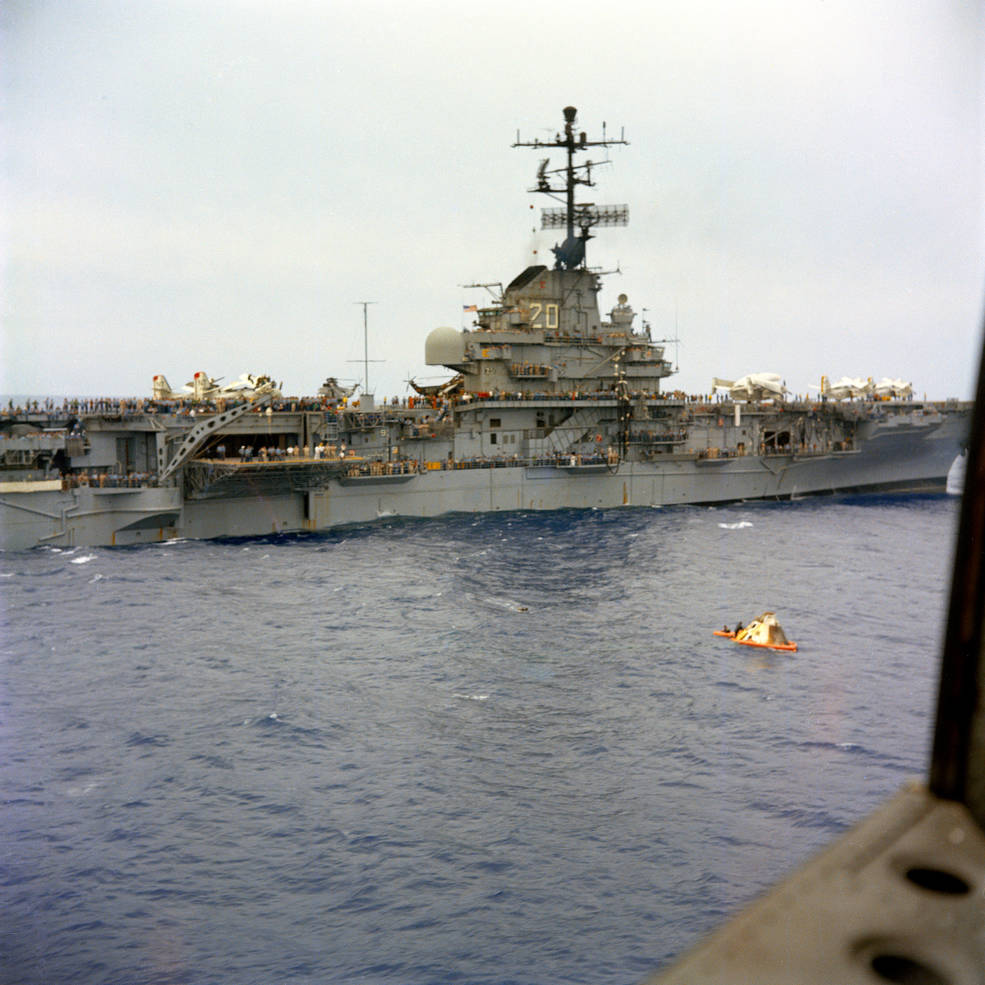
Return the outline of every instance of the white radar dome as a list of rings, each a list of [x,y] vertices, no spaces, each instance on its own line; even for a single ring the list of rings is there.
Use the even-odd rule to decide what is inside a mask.
[[[425,342],[425,364],[430,365],[456,366],[464,362],[465,348],[465,342],[461,332],[451,327],[438,327],[429,333]]]

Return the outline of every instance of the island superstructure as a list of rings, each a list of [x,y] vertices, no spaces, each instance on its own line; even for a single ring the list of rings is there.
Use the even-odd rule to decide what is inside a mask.
[[[724,395],[694,399],[661,387],[674,368],[624,293],[604,316],[599,305],[604,276],[587,264],[587,245],[598,227],[626,224],[629,208],[578,202],[578,188],[593,185],[598,163],[578,163],[581,153],[626,143],[624,137],[592,139],[578,130],[576,109],[567,106],[562,130],[551,140],[514,143],[543,153],[532,191],[562,202],[543,210],[543,228],[562,230],[553,265],[529,265],[476,312],[471,328],[435,328],[425,340],[425,362],[454,374],[441,386],[417,388],[414,396],[377,403],[330,378],[315,397],[285,397],[271,376],[247,374],[225,389],[205,373],[196,373],[186,393],[175,393],[159,373],[151,399],[67,402],[58,408],[11,410],[1,420],[0,546],[8,550],[44,545],[121,545],[183,537],[204,538],[320,530],[392,516],[422,517],[458,512],[695,504],[854,491],[944,489],[947,473],[966,435],[970,409],[956,401],[918,402],[900,386],[877,394],[836,389],[813,400],[790,400],[777,374],[753,372],[735,382],[718,380]]]

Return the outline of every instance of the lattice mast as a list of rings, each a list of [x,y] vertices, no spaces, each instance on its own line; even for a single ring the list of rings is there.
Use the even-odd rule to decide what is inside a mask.
[[[566,240],[559,246],[553,247],[557,269],[572,269],[583,263],[585,256],[585,244],[591,236],[590,229],[598,225],[612,226],[628,224],[628,205],[598,206],[593,203],[575,203],[575,190],[577,185],[593,186],[592,168],[609,162],[588,162],[578,165],[573,162],[575,154],[593,147],[606,147],[628,143],[621,131],[620,138],[607,138],[604,124],[601,140],[589,140],[585,131],[575,135],[576,107],[568,106],[563,111],[565,122],[563,135],[558,133],[552,141],[521,141],[518,134],[513,147],[547,148],[556,147],[566,150],[567,162],[563,168],[549,169],[550,157],[543,159],[538,169],[536,187],[529,190],[533,193],[543,193],[566,203],[563,208],[542,208],[542,229],[566,227]],[[557,176],[563,176],[563,185],[554,185]],[[580,230],[580,235],[575,235],[576,225]]]

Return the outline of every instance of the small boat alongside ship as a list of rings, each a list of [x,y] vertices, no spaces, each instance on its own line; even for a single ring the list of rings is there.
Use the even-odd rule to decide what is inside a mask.
[[[594,185],[593,162],[576,163],[583,151],[626,144],[624,137],[592,139],[577,129],[576,109],[566,107],[563,128],[553,139],[514,142],[544,155],[532,191],[564,203],[543,210],[542,225],[562,231],[553,266],[530,265],[475,309],[475,322],[468,329],[436,328],[425,339],[425,362],[454,374],[446,383],[377,404],[372,394],[355,394],[332,378],[313,397],[287,397],[271,375],[247,374],[228,386],[200,371],[183,391],[173,391],[163,375],[155,375],[151,399],[65,401],[61,406],[9,408],[0,415],[0,547],[128,545],[178,538],[207,538],[315,531],[387,517],[429,517],[452,512],[665,506],[873,491],[943,491],[948,471],[967,436],[970,404],[915,401],[908,383],[887,378],[870,388],[860,379],[826,386],[815,400],[791,398],[777,373],[753,372],[734,380],[714,380],[712,396],[692,397],[662,388],[675,369],[623,293],[605,315],[599,305],[604,276],[586,260],[586,247],[598,228],[628,223],[628,207],[577,202],[578,187]]]

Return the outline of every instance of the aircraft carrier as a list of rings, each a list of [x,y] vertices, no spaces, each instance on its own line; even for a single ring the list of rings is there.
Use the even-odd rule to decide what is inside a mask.
[[[246,376],[227,388],[199,372],[184,391],[173,392],[162,375],[154,378],[151,398],[64,401],[60,406],[7,407],[0,420],[0,547],[11,551],[39,546],[125,545],[181,538],[213,538],[320,530],[389,517],[429,517],[451,512],[670,506],[854,492],[944,490],[949,469],[967,437],[970,403],[913,401],[910,386],[899,380],[844,380],[821,387],[816,400],[791,399],[778,374],[752,373],[738,380],[714,380],[715,394],[696,398],[662,388],[674,367],[624,294],[606,315],[599,310],[602,275],[587,264],[586,247],[597,227],[626,224],[629,208],[580,203],[577,190],[594,184],[591,162],[577,163],[582,152],[627,143],[623,137],[592,139],[577,130],[576,109],[567,106],[562,130],[552,139],[514,142],[543,154],[532,190],[563,204],[542,210],[543,227],[560,230],[553,266],[532,265],[490,295],[469,329],[437,328],[425,340],[425,361],[453,374],[445,384],[377,404],[372,395],[352,393],[330,378],[314,397],[286,397],[272,378]]]

